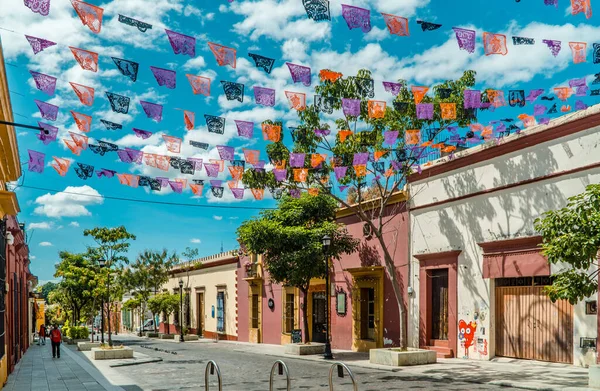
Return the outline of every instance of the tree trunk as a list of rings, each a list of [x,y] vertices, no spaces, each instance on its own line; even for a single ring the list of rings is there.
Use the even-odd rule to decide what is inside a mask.
[[[308,323],[307,308],[308,294],[307,296],[308,290],[306,289],[300,288],[300,292],[301,291],[303,295],[302,308],[303,321],[304,333],[304,343],[309,343],[310,341],[309,328]]]
[[[378,239],[384,253],[384,259],[387,273],[391,281],[399,311],[399,346],[402,350],[406,348],[406,326],[405,322],[406,316],[406,310],[403,301],[402,293],[399,282],[396,275],[396,270],[394,262],[386,246],[383,236],[376,232],[375,232],[377,239]]]

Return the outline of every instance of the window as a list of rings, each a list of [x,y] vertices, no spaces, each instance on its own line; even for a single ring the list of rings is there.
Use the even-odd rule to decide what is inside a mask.
[[[295,324],[294,320],[295,306],[294,302],[295,300],[295,295],[293,294],[287,293],[285,297],[285,302],[284,325],[284,333],[291,333],[294,328],[294,324]]]
[[[255,329],[259,328],[259,295],[257,294],[252,294],[252,309],[251,328]]]
[[[375,330],[375,307],[374,288],[360,288],[360,338],[367,340],[374,340]]]
[[[223,291],[221,291],[217,293],[217,332],[219,332],[223,333],[225,330],[225,325],[224,300],[225,300]]]

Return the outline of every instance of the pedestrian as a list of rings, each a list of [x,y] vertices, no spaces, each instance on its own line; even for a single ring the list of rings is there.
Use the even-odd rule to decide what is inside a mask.
[[[40,344],[45,345],[46,333],[46,328],[44,324],[43,323],[40,327],[38,335],[38,345]]]
[[[52,331],[50,333],[50,337],[52,346],[52,350],[53,358],[60,358],[60,346],[62,339],[62,337],[61,332],[56,324],[53,327]]]

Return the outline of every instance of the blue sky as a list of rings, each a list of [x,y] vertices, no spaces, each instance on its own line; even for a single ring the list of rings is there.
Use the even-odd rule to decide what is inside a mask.
[[[101,34],[94,34],[82,23],[68,0],[52,0],[49,17],[34,14],[19,0],[4,0],[0,21],[0,34],[4,51],[15,121],[35,125],[40,118],[33,100],[38,99],[60,106],[59,119],[52,124],[60,128],[59,139],[78,131],[68,110],[74,110],[94,117],[90,139],[110,141],[152,153],[168,154],[160,133],[184,138],[181,156],[218,159],[215,144],[233,145],[241,159],[241,148],[259,149],[266,159],[259,124],[265,119],[282,120],[287,127],[298,123],[284,96],[284,90],[307,92],[307,104],[311,104],[318,71],[327,68],[351,77],[361,68],[371,69],[376,86],[376,99],[391,101],[392,96],[381,88],[381,81],[407,80],[410,84],[430,86],[447,79],[459,77],[465,69],[477,70],[478,87],[526,90],[564,85],[570,79],[600,72],[600,66],[592,64],[592,42],[600,42],[600,27],[595,16],[588,20],[582,14],[571,16],[568,0],[559,0],[558,8],[545,6],[543,0],[494,2],[429,0],[347,0],[342,3],[370,8],[373,31],[349,30],[341,14],[341,1],[331,1],[331,22],[308,21],[300,0],[215,1],[190,3],[180,0],[90,2],[105,9]],[[24,187],[17,188],[21,208],[20,221],[28,224],[33,272],[42,280],[52,279],[58,250],[82,251],[89,242],[81,233],[87,227],[124,225],[139,238],[131,245],[131,258],[144,248],[164,248],[181,251],[187,246],[197,247],[201,256],[217,253],[222,243],[226,251],[236,247],[235,230],[242,221],[258,213],[258,209],[224,209],[220,206],[273,207],[275,202],[267,195],[263,201],[255,201],[248,190],[244,200],[236,201],[228,190],[222,199],[212,198],[207,185],[202,198],[194,197],[189,188],[179,195],[165,189],[157,194],[120,185],[116,178],[79,180],[72,169],[62,178],[47,166],[43,174],[25,172],[21,184],[76,193],[200,205],[195,207],[129,202],[36,190]],[[27,149],[45,152],[47,164],[53,155],[125,173],[178,178],[186,175],[120,162],[114,153],[101,157],[87,150],[74,157],[61,141],[45,146],[35,137],[35,131],[17,130],[22,163],[28,161]],[[481,41],[482,31],[518,36],[536,38],[535,46],[515,46],[508,42],[508,56],[484,56]],[[197,37],[195,58],[174,54],[163,28]],[[219,67],[207,45],[208,40],[238,49],[237,68]],[[459,50],[452,30],[452,26],[474,29],[479,34],[475,54]],[[67,46],[96,51],[100,56],[98,73],[82,70]],[[410,37],[389,35],[380,11],[409,18]],[[312,67],[313,87],[293,84],[285,61]],[[28,70],[58,77],[56,94],[51,97],[36,89]],[[270,108],[255,105],[251,90],[254,85],[277,89],[277,106]],[[193,95],[184,74],[189,73],[212,78],[211,97]],[[174,91],[157,85],[149,66],[177,70],[177,87]],[[225,100],[220,80],[240,82],[246,85],[246,96],[243,103]],[[109,57],[113,56],[141,63],[136,83],[120,74]],[[105,90],[132,98],[129,115],[113,113],[104,94]],[[69,85],[69,81],[96,88],[96,97],[93,107],[82,106]],[[225,135],[208,134],[203,118],[203,113],[227,118]],[[573,65],[568,41],[588,41],[587,63]],[[145,116],[139,104],[140,99],[164,105],[163,120],[158,124]],[[23,34],[53,40],[59,44],[34,55]],[[254,67],[248,51],[277,59],[270,75]],[[532,104],[525,109],[504,108],[483,116],[482,121],[533,113]],[[237,137],[233,119],[255,122],[255,137],[251,141]],[[145,33],[118,22],[119,13],[154,25]],[[196,112],[196,129],[186,132],[181,109]],[[561,40],[564,48],[555,59],[541,39]],[[423,32],[415,20],[419,19],[444,25],[440,30]],[[155,136],[143,141],[132,134],[133,127],[155,132]],[[208,142],[212,146],[206,153],[187,145],[189,140]],[[99,118],[123,124],[123,130],[106,131]],[[582,98],[588,105],[595,102],[589,97]],[[206,179],[204,172],[194,177]]]

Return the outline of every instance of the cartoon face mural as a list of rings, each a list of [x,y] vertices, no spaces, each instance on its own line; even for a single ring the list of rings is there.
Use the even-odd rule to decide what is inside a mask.
[[[463,340],[464,345],[465,349],[465,356],[468,357],[468,350],[473,344],[474,335],[477,328],[477,324],[473,321],[467,324],[464,320],[459,320],[459,339]]]

